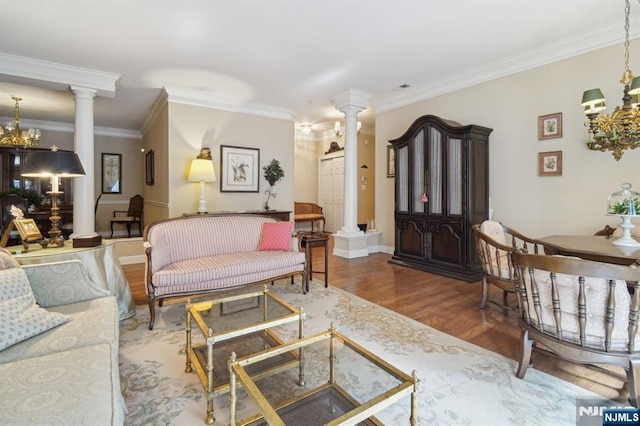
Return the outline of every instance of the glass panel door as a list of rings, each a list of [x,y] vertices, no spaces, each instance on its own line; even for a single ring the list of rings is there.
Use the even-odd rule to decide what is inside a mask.
[[[456,215],[462,215],[462,194],[463,190],[462,179],[462,143],[461,139],[455,138],[449,138],[448,143],[448,157],[447,161],[448,169],[447,177],[448,195],[448,208],[449,214]]]
[[[442,135],[439,131],[432,127],[429,127],[429,168],[428,172],[429,180],[427,183],[429,188],[429,211],[433,214],[443,214],[443,203],[442,196],[443,192],[442,171]]]
[[[424,165],[424,130],[421,130],[415,137],[412,142],[412,160],[413,164],[412,175],[412,188],[413,192],[412,197],[413,211],[417,213],[424,213],[424,204],[421,199],[422,195],[425,191],[424,178],[425,180]]]

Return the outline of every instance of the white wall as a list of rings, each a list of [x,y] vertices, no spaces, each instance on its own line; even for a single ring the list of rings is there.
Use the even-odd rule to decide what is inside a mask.
[[[298,131],[295,136],[295,162],[293,178],[294,184],[294,200],[297,202],[307,202],[318,203],[318,152],[321,142],[311,135],[305,135]]]
[[[262,210],[266,199],[264,192],[269,186],[263,175],[262,167],[275,158],[279,161],[285,173],[284,179],[275,184],[278,192],[276,199],[270,198],[269,205],[272,209],[293,211],[294,165],[294,123],[288,120],[271,118],[183,104],[175,102],[169,102],[168,124],[169,128],[167,169],[156,169],[156,174],[165,173],[168,178],[169,197],[168,214],[170,218],[190,212],[196,212],[200,195],[200,183],[186,181],[187,170],[191,160],[199,154],[202,147],[207,147],[211,149],[217,181],[205,184],[205,196],[209,211]],[[242,193],[220,192],[220,145],[254,148],[259,149],[260,161],[260,169],[258,175],[259,193],[241,192]]]
[[[619,218],[605,216],[608,195],[619,189],[621,182],[630,182],[636,190],[640,190],[640,150],[626,152],[620,161],[616,161],[610,153],[589,150],[585,145],[586,138],[585,117],[580,103],[583,90],[600,87],[607,98],[610,113],[621,101],[623,87],[619,82],[623,69],[623,47],[619,45],[579,56],[503,78],[481,84],[376,115],[376,221],[378,230],[383,232],[383,243],[390,251],[394,245],[393,236],[394,180],[385,176],[386,147],[389,141],[401,136],[414,120],[427,113],[456,121],[462,125],[475,124],[495,129],[490,137],[490,197],[495,219],[533,237],[555,234],[592,234],[606,224],[615,225],[621,223]],[[537,136],[537,116],[563,112],[563,138],[538,141]],[[537,160],[538,152],[563,151],[563,175],[559,177],[537,177]],[[631,52],[640,50],[640,40],[633,40],[630,47]],[[631,69],[640,70],[640,57],[630,63]]]

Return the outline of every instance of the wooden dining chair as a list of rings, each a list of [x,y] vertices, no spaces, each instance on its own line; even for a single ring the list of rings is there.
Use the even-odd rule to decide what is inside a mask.
[[[638,321],[640,310],[640,267],[620,265],[585,260],[573,257],[528,254],[513,252],[512,258],[519,279],[516,286],[519,303],[519,321],[521,329],[519,362],[516,374],[517,378],[523,378],[530,363],[533,343],[539,342],[544,348],[565,359],[575,363],[614,365],[625,369],[631,405],[638,407],[639,384],[636,377],[640,374],[640,337],[638,333]]]
[[[544,253],[543,245],[535,239],[526,236],[498,222],[486,220],[481,224],[471,225],[475,238],[477,253],[484,272],[482,283],[482,299],[479,308],[484,309],[489,301],[504,308],[516,309],[515,301],[509,304],[508,295],[515,295],[515,286],[517,279],[511,258],[511,253],[518,251],[537,253]],[[501,304],[489,299],[490,285],[494,285],[502,291],[503,296]]]
[[[129,206],[127,211],[114,211],[110,223],[110,227],[111,231],[110,238],[113,238],[113,228],[114,224],[125,224],[127,228],[128,237],[131,237],[131,227],[134,223],[138,225],[140,236],[142,236],[142,225],[144,201],[143,197],[140,195],[136,195],[130,199]]]

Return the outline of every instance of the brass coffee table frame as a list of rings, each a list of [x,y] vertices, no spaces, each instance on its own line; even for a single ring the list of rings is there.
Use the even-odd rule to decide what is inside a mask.
[[[417,394],[419,381],[414,370],[411,376],[403,372],[335,330],[333,323],[331,328],[327,331],[243,358],[237,359],[234,352],[229,359],[230,381],[229,399],[230,403],[230,425],[262,424],[266,422],[270,425],[286,425],[277,412],[284,409],[289,410],[304,409],[304,402],[322,392],[330,393],[342,404],[349,406],[349,411],[324,425],[352,425],[361,422],[372,425],[382,425],[373,415],[406,396],[411,394],[411,406],[410,425],[417,426]],[[303,350],[307,345],[329,340],[329,378],[327,383],[306,392],[290,401],[285,402],[276,407],[272,406],[258,388],[251,376],[247,373],[246,368],[253,364],[289,351],[299,350],[300,354],[300,362],[301,376],[303,376]],[[399,385],[362,404],[352,398],[344,388],[336,383],[335,374],[336,340],[349,347],[357,353],[401,382]],[[243,386],[258,407],[260,414],[236,421],[237,386]]]
[[[298,334],[299,338],[303,338],[303,326],[306,315],[302,308],[297,309],[281,298],[271,293],[266,284],[262,290],[226,296],[211,300],[192,303],[190,299],[186,302],[186,363],[185,372],[190,373],[195,369],[206,392],[207,408],[205,423],[210,425],[215,422],[213,402],[214,397],[229,391],[230,385],[228,381],[219,379],[226,374],[214,374],[214,345],[218,348],[228,344],[232,350],[235,344],[239,344],[249,339],[261,338],[260,345],[254,352],[258,352],[268,347],[277,347],[285,344],[270,328],[289,323],[298,320],[299,326]],[[220,332],[216,332],[208,326],[203,317],[216,305],[220,306],[224,303],[244,300],[264,296],[263,316],[261,321],[245,326],[241,326]],[[281,359],[271,363],[262,369],[256,369],[252,372],[251,377],[257,379],[285,370],[299,364],[300,353],[293,351],[283,351]],[[268,309],[270,302],[278,304],[286,310],[289,314],[276,318],[268,319]],[[193,346],[191,334],[193,320],[206,340],[203,345]]]

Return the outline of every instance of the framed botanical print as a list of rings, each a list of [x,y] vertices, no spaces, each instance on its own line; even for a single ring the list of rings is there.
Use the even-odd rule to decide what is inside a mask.
[[[538,139],[540,140],[558,138],[562,138],[562,113],[553,113],[555,114],[544,115],[538,117]]]
[[[552,152],[542,152],[538,154],[538,176],[562,176],[562,151],[554,151]]]
[[[102,194],[122,194],[122,154],[102,153]]]
[[[259,166],[260,162],[259,153],[259,149],[221,145],[221,192],[259,192]]]

